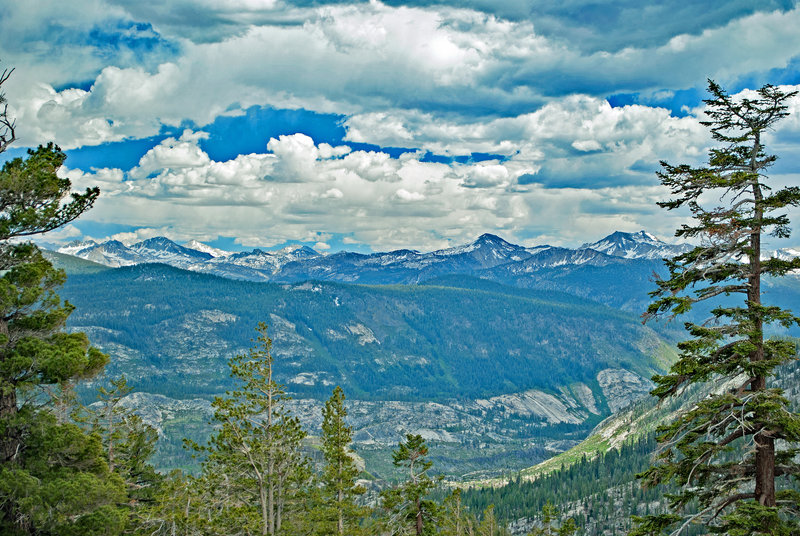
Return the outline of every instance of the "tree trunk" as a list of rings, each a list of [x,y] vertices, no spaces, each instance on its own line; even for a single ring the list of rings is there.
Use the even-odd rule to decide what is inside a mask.
[[[267,477],[270,479],[268,483],[268,497],[267,501],[268,507],[268,534],[272,535],[275,534],[274,504],[274,489],[272,461],[270,460],[269,476]]]
[[[261,505],[262,529],[262,535],[266,535],[269,534],[269,518],[267,508],[266,492],[264,483],[263,479],[259,479],[258,483],[259,489],[259,497]]]
[[[342,470],[342,461],[339,457],[337,466],[338,470],[338,474],[340,478],[337,479],[337,503],[338,521],[337,526],[339,536],[344,536],[343,509],[342,505],[343,501],[343,482],[341,478]]]
[[[419,497],[416,500],[416,507],[417,511],[416,520],[416,532],[417,536],[422,535],[423,531],[423,519],[420,501]]]
[[[267,405],[266,409],[267,419],[267,428],[268,454],[268,468],[266,477],[268,484],[268,497],[267,501],[268,507],[268,516],[269,534],[274,535],[276,530],[274,514],[275,508],[274,509],[275,473],[275,456],[273,432],[272,426],[273,418],[273,394],[272,389],[269,389],[267,397]],[[271,385],[272,379],[272,367],[270,366],[268,372],[267,382]]]
[[[4,463],[15,462],[19,454],[20,444],[19,430],[14,424],[7,425],[5,434],[0,440],[0,460]],[[0,386],[0,420],[10,423],[13,421],[18,412],[16,390],[14,386],[8,383],[2,382],[5,384]]]
[[[278,486],[277,493],[275,524],[275,532],[279,533],[281,528],[282,522],[282,517],[285,498],[284,495],[284,485],[282,481]]]
[[[756,131],[751,156],[750,171],[756,175],[753,185],[754,205],[754,221],[750,238],[751,253],[750,258],[750,272],[748,292],[748,308],[754,327],[750,340],[756,349],[751,353],[750,360],[754,362],[762,361],[764,357],[763,332],[763,313],[756,309],[761,306],[761,239],[763,215],[763,194],[758,177],[757,157],[760,151],[760,135]],[[758,432],[754,437],[756,449],[755,459],[756,465],[755,493],[756,499],[762,505],[772,507],[776,505],[775,488],[775,460],[774,439]],[[758,392],[766,389],[766,377],[757,375],[751,383],[751,391]],[[770,417],[759,415],[757,411],[754,424],[761,427]]]

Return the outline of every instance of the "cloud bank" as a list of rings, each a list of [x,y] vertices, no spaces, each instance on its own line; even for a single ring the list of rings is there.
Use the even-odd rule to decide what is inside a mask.
[[[295,240],[328,245],[332,236],[378,249],[410,246],[425,249],[466,241],[487,230],[524,243],[582,243],[609,231],[646,229],[668,237],[682,215],[661,213],[653,204],[664,196],[653,174],[660,160],[695,163],[704,159],[710,141],[699,121],[704,80],[710,76],[736,91],[778,79],[793,87],[800,83],[800,9],[794,1],[730,2],[704,7],[673,1],[654,3],[619,0],[601,5],[587,0],[509,2],[262,0],[79,0],[69,3],[46,0],[37,3],[13,2],[0,20],[2,64],[18,70],[4,88],[18,122],[22,147],[52,140],[69,150],[139,147],[128,166],[87,162],[63,171],[78,187],[100,184],[104,196],[87,218],[106,227],[115,222],[133,227],[130,237],[162,232],[177,239],[237,236],[242,244],[268,246]],[[258,109],[294,111],[329,123],[325,130],[342,134],[319,140],[302,120],[254,145],[249,128],[228,128],[222,152],[214,128],[222,120],[246,126]],[[783,158],[774,171],[785,184],[796,181],[800,120],[796,112],[770,139]]]

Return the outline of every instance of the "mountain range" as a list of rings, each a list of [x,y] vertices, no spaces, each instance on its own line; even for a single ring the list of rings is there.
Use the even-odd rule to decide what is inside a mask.
[[[160,263],[183,269],[232,279],[261,282],[295,283],[311,280],[363,284],[418,284],[454,274],[476,277],[515,287],[566,292],[639,315],[651,300],[647,293],[653,289],[653,274],[665,274],[663,260],[689,250],[689,244],[669,244],[644,231],[629,233],[617,231],[596,242],[584,244],[574,249],[546,245],[526,247],[510,243],[495,235],[485,233],[472,243],[425,253],[408,249],[366,254],[344,251],[331,254],[322,254],[306,246],[291,246],[275,251],[254,250],[234,253],[226,252],[193,240],[182,246],[164,237],[156,237],[128,246],[113,240],[105,242],[75,242],[60,248],[59,252],[111,267],[129,266],[150,263]],[[765,255],[786,258],[800,256],[800,248],[785,248]]]
[[[575,249],[550,246],[523,247],[486,233],[470,244],[424,253],[407,249],[371,254],[344,252],[325,255],[306,247],[228,253],[194,241],[182,246],[161,236],[128,246],[120,242],[76,243],[47,254],[70,275],[60,295],[76,306],[67,328],[87,332],[93,344],[112,355],[109,375],[126,374],[137,391],[130,401],[161,433],[159,465],[166,469],[188,463],[180,439],[187,436],[202,442],[208,433],[209,398],[231,388],[225,361],[232,355],[246,351],[258,321],[268,322],[279,369],[275,373],[298,400],[294,410],[312,431],[319,425],[319,403],[337,383],[345,388],[357,419],[355,449],[378,474],[389,450],[408,432],[421,433],[438,446],[440,464],[450,472],[488,474],[507,468],[523,468],[577,444],[601,418],[617,412],[649,391],[648,377],[665,369],[674,356],[672,345],[684,335],[678,323],[642,326],[638,317],[649,302],[653,274],[665,271],[662,259],[685,251],[687,246],[666,244],[644,232],[615,234]],[[780,306],[800,303],[800,277],[764,280],[764,293]],[[82,395],[90,398],[88,383]]]
[[[71,243],[56,250],[61,253],[72,255],[110,267],[118,267],[149,263],[161,263],[184,269],[236,279],[257,281],[294,282],[312,279],[332,281],[389,284],[418,283],[445,274],[457,273],[477,275],[497,269],[502,273],[524,273],[566,265],[607,265],[623,259],[660,259],[673,256],[687,250],[689,246],[668,244],[643,231],[636,233],[616,232],[595,243],[587,243],[576,249],[548,246],[524,247],[510,243],[493,234],[484,234],[470,244],[424,253],[407,249],[369,254],[364,254],[344,251],[328,255],[320,253],[306,246],[290,246],[277,251],[254,250],[236,253],[225,252],[194,240],[182,246],[164,237],[156,237],[128,246],[115,240],[99,243],[92,241]]]

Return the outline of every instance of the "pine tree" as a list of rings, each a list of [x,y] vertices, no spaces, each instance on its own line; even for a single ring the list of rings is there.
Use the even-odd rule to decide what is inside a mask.
[[[78,534],[117,534],[126,523],[126,512],[117,506],[124,501],[124,484],[108,468],[99,436],[85,432],[68,418],[72,387],[75,381],[95,375],[105,366],[108,357],[90,346],[86,334],[62,332],[73,306],[61,301],[56,292],[65,279],[63,271],[55,270],[34,244],[20,241],[26,237],[56,229],[74,220],[92,205],[100,192],[94,187],[83,194],[70,193],[70,181],[56,175],[66,156],[57,146],[50,144],[28,152],[27,158],[15,158],[5,163],[0,171],[0,343],[0,513],[0,532],[7,534],[73,533]],[[4,99],[0,93],[0,153],[15,139],[15,123],[8,117]],[[11,72],[0,74],[0,84],[6,81]]]
[[[206,501],[207,509],[206,514],[214,531],[230,535],[256,533],[273,535],[279,533],[292,509],[299,509],[302,505],[297,496],[308,488],[306,480],[310,474],[307,460],[301,451],[302,441],[305,436],[298,419],[289,415],[286,406],[288,398],[283,387],[273,379],[272,341],[267,335],[267,325],[259,323],[255,345],[248,353],[235,356],[229,362],[232,377],[242,382],[238,389],[228,392],[225,398],[217,397],[212,404],[215,410],[214,419],[219,426],[206,447],[196,447],[208,454],[203,464],[203,478],[200,484],[214,497]]]
[[[541,522],[542,526],[534,528],[529,534],[529,536],[571,536],[577,531],[577,527],[573,518],[561,519],[559,510],[548,500],[542,508],[541,515]]]
[[[679,394],[690,384],[711,382],[712,393],[660,430],[658,464],[639,476],[646,485],[673,483],[679,490],[669,497],[672,513],[641,518],[632,534],[657,534],[670,528],[675,535],[693,523],[704,523],[714,531],[734,534],[737,526],[750,526],[754,534],[779,534],[798,530],[798,493],[776,489],[776,478],[798,475],[800,467],[794,460],[800,438],[800,416],[790,411],[788,400],[769,383],[776,367],[794,358],[794,345],[785,340],[764,338],[764,329],[771,324],[792,325],[800,322],[791,312],[761,302],[762,276],[778,277],[800,267],[800,260],[762,259],[762,237],[767,233],[783,238],[789,237],[790,227],[784,208],[800,204],[800,187],[771,187],[765,173],[777,158],[765,152],[764,135],[787,114],[787,102],[797,94],[768,85],[743,98],[733,98],[714,82],[709,81],[710,99],[706,100],[708,121],[702,122],[721,146],[711,150],[707,167],[675,166],[662,162],[661,182],[671,189],[674,198],[659,204],[666,209],[689,208],[694,218],[693,225],[683,225],[675,235],[699,241],[698,247],[667,262],[670,277],[659,281],[646,317],[664,314],[682,315],[699,302],[727,296],[739,296],[739,302],[717,301],[710,320],[702,324],[685,323],[692,338],[679,344],[680,356],[667,375],[655,377],[654,395],[662,399]],[[689,514],[685,507],[697,504],[697,513]]]
[[[494,511],[494,505],[492,504],[487,507],[484,511],[479,525],[477,531],[477,536],[505,536],[509,534],[507,530],[498,523]]]
[[[356,498],[366,492],[365,488],[356,484],[359,472],[349,447],[352,440],[352,429],[345,422],[347,411],[344,405],[345,398],[343,390],[338,385],[323,408],[322,438],[322,448],[325,464],[321,477],[322,487],[322,510],[329,513],[317,528],[322,534],[356,535],[359,531],[359,521],[367,514],[367,509],[356,504]]]
[[[117,474],[125,482],[129,515],[127,534],[144,525],[145,511],[154,500],[163,479],[149,462],[155,452],[158,435],[156,430],[145,422],[130,409],[123,406],[122,401],[134,388],[128,384],[126,376],[122,375],[118,378],[110,379],[108,387],[102,385],[97,390],[98,401],[96,410],[91,406],[87,409],[89,415],[80,419],[89,421],[89,430],[102,438],[103,445],[110,470]]]
[[[16,139],[16,129],[15,122],[8,114],[8,105],[4,93],[0,91],[0,116],[0,153],[4,152]],[[14,69],[4,69],[0,75],[0,87],[9,79]]]
[[[444,536],[466,536],[474,534],[473,528],[475,524],[475,521],[468,511],[462,501],[462,492],[460,488],[455,488],[450,495],[444,499],[441,510],[440,519],[441,534]]]
[[[107,458],[110,468],[114,470],[115,445],[122,439],[123,430],[119,429],[118,424],[128,413],[119,406],[122,399],[134,389],[128,385],[126,377],[123,375],[118,378],[110,380],[110,387],[100,386],[97,390],[97,395],[101,404],[100,412],[96,416],[94,427],[101,433],[107,453]]]
[[[389,512],[389,528],[392,534],[403,535],[407,534],[426,535],[435,533],[435,523],[438,512],[438,505],[427,497],[436,485],[427,473],[433,464],[428,458],[428,448],[421,435],[407,434],[405,442],[401,442],[393,454],[393,464],[406,470],[408,474],[407,480],[399,486],[383,492],[383,505]]]
[[[151,501],[147,503],[141,512],[135,527],[139,531],[133,533],[151,536],[197,536],[213,533],[206,520],[210,517],[209,513],[216,506],[211,495],[203,495],[203,491],[212,491],[208,485],[201,486],[196,478],[185,475],[180,470],[174,470],[165,476],[154,493]]]

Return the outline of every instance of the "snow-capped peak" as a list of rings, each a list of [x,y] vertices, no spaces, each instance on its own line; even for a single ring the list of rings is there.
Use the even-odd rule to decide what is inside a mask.
[[[689,249],[689,245],[674,245],[666,243],[646,231],[642,230],[635,233],[629,233],[617,231],[596,242],[583,244],[580,249],[592,249],[610,255],[627,258],[661,259],[667,257],[672,257]]]
[[[210,254],[213,257],[222,257],[230,255],[230,252],[225,251],[208,245],[193,239],[186,243],[184,247],[197,251]]]
[[[78,252],[87,248],[97,245],[98,244],[94,240],[80,241],[75,240],[57,249],[57,252],[70,255],[74,255]]]

